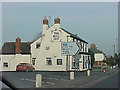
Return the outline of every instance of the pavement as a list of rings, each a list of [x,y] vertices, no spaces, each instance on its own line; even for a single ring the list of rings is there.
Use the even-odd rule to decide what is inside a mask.
[[[3,88],[9,88],[9,87],[0,81],[0,90]]]
[[[2,72],[2,74],[4,77],[5,78],[15,86],[15,87],[20,88],[35,88],[36,81],[35,78],[37,74],[41,74],[42,76],[42,87],[40,88],[118,88],[118,68],[114,68],[110,70],[109,70],[106,72],[93,71],[91,72],[91,76],[87,76],[87,72],[75,72],[75,79],[73,80],[68,79],[70,78],[69,75],[70,77],[70,72],[41,72],[43,71],[37,72]]]

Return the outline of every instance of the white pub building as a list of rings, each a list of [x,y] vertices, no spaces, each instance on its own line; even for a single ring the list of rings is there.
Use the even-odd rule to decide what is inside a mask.
[[[81,71],[86,70],[91,68],[91,59],[89,54],[88,53],[88,43],[76,35],[71,33],[64,29],[60,27],[60,20],[61,19],[57,18],[54,20],[54,24],[50,27],[48,27],[48,21],[46,17],[45,17],[43,21],[43,31],[41,36],[32,42],[21,42],[21,39],[19,38],[16,39],[16,42],[7,42],[3,45],[1,55],[0,63],[2,67],[2,71],[14,71],[16,70],[16,66],[20,63],[29,63],[33,65],[37,71],[76,71],[74,70]],[[9,51],[5,49],[9,47]],[[73,52],[75,53],[73,54],[69,54]],[[75,48],[73,47],[77,47],[77,49]],[[69,44],[69,49],[68,47]],[[12,44],[14,45],[11,45]]]

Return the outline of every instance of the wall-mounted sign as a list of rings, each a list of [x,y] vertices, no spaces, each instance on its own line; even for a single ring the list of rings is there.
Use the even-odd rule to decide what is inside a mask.
[[[52,41],[60,41],[61,40],[60,35],[61,37],[61,32],[59,30],[55,30],[53,31],[52,32]]]
[[[75,55],[80,48],[78,47],[77,42],[62,42],[61,45],[61,53],[63,56],[66,55]]]

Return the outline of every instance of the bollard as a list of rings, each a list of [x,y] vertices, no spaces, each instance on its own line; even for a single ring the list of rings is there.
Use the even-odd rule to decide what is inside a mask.
[[[87,73],[87,75],[90,76],[90,70],[88,68]]]
[[[70,80],[74,80],[74,72],[72,72],[74,71],[70,72]]]
[[[37,74],[36,77],[36,88],[40,88],[41,87],[42,79],[42,75],[41,74]]]

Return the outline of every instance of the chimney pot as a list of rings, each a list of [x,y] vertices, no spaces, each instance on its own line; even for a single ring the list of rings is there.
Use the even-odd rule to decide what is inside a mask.
[[[59,17],[57,18],[54,19],[54,24],[60,24],[60,18]]]
[[[96,45],[95,44],[91,44],[91,48],[92,47],[96,48]]]
[[[48,25],[48,21],[46,17],[46,15],[43,20],[43,24],[44,24]]]

